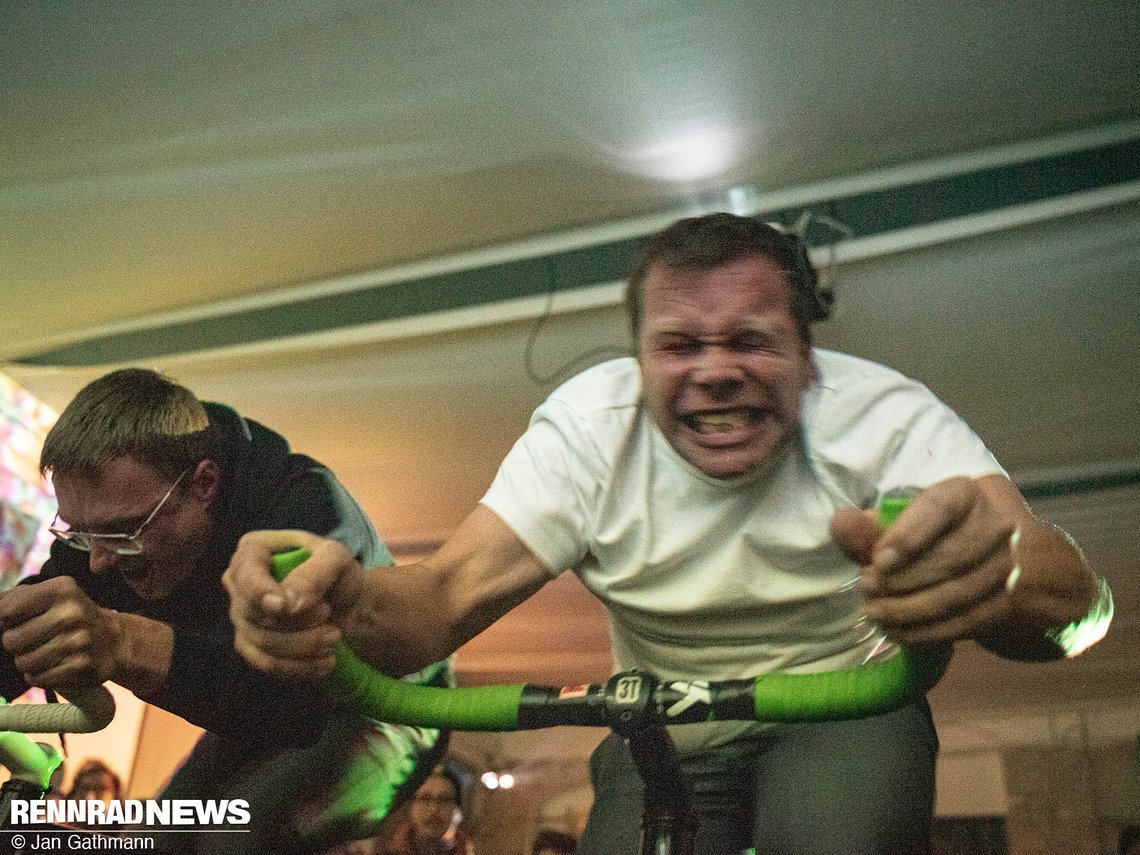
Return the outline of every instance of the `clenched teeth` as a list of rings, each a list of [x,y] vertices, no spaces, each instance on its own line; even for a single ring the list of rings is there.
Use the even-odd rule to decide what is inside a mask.
[[[741,409],[708,413],[694,413],[686,416],[685,420],[689,427],[701,433],[725,432],[741,428],[752,422],[756,415],[755,409]]]

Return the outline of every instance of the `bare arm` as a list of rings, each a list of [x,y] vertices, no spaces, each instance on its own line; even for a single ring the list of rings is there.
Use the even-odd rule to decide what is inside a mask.
[[[225,576],[239,652],[253,665],[284,676],[318,676],[332,669],[331,645],[342,636],[368,663],[391,675],[412,672],[446,656],[539,589],[550,577],[544,565],[497,515],[480,504],[435,554],[419,564],[366,572],[337,544],[300,532],[259,532],[244,536]],[[305,546],[313,555],[283,583],[273,583],[268,570],[270,553],[292,546]]]
[[[1033,516],[1017,488],[1005,476],[993,475],[976,479],[957,478],[936,484],[919,495],[890,529],[880,533],[871,515],[856,511],[842,511],[833,519],[832,532],[837,542],[863,567],[861,579],[867,615],[897,640],[914,643],[975,638],[1006,655],[1018,658],[1040,658],[1044,634],[1083,618],[1099,596],[1098,581],[1074,543],[1058,530]]]

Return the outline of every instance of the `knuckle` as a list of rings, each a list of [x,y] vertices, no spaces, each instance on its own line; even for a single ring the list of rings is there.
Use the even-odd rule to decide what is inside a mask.
[[[75,652],[80,653],[85,653],[93,648],[94,644],[94,637],[89,628],[84,627],[71,635],[70,642],[70,649]]]
[[[74,599],[69,598],[61,601],[57,604],[57,615],[61,624],[80,624],[84,615],[84,610],[79,602]]]

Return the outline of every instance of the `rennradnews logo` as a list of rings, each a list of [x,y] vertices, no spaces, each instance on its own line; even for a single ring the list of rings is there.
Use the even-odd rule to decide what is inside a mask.
[[[244,826],[250,822],[249,803],[244,800],[113,800],[107,803],[93,800],[26,800],[12,799],[9,821],[11,826],[60,825],[110,826],[117,825],[146,826]]]

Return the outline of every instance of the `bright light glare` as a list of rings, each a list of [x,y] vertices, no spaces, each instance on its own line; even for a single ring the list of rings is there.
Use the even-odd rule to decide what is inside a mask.
[[[510,773],[503,773],[499,775],[498,781],[499,785],[502,789],[511,789],[514,785],[515,781],[514,776]]]
[[[492,790],[497,789],[500,783],[499,778],[494,772],[488,771],[481,776],[481,780],[485,787]]]
[[[700,180],[723,174],[732,163],[734,152],[732,136],[725,129],[703,129],[661,141],[647,147],[633,155],[631,165],[635,171],[650,177],[671,181],[684,182]]]

